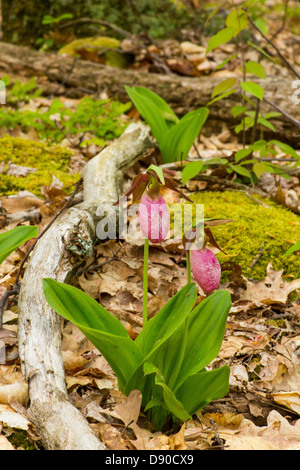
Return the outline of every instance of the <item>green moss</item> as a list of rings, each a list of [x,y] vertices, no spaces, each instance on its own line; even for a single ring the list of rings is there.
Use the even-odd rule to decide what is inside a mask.
[[[32,444],[30,442],[27,435],[26,431],[20,430],[14,430],[14,432],[9,436],[6,437],[15,448],[22,448],[25,450],[37,450],[37,448]]]
[[[261,280],[265,278],[267,265],[270,261],[275,270],[284,270],[283,275],[287,281],[300,277],[300,267],[299,258],[296,253],[286,259],[282,256],[292,244],[300,239],[300,217],[280,205],[268,199],[256,197],[269,206],[268,208],[257,203],[242,193],[229,191],[221,192],[204,192],[194,193],[191,198],[198,204],[204,204],[204,217],[209,218],[226,218],[233,219],[232,223],[211,228],[216,240],[227,254],[219,253],[217,256],[220,262],[232,261],[240,265],[243,273],[246,277]],[[263,253],[251,270],[251,264],[263,245]]]
[[[91,52],[103,52],[103,56],[105,60],[105,64],[121,68],[126,68],[128,65],[125,55],[116,50],[119,47],[120,41],[114,38],[103,36],[101,37],[89,37],[85,38],[77,39],[62,47],[58,52],[60,54],[68,54],[76,57],[80,57],[78,51],[85,50]]]
[[[19,191],[27,190],[41,197],[41,187],[44,185],[50,185],[52,180],[52,175],[56,176],[64,185],[65,189],[79,179],[79,175],[69,173],[69,162],[73,152],[59,145],[48,145],[44,143],[27,139],[15,138],[8,136],[4,136],[0,141],[0,161],[8,164],[8,162],[18,165],[37,169],[37,171],[24,177],[18,177],[1,173],[0,176],[0,196],[15,194]]]

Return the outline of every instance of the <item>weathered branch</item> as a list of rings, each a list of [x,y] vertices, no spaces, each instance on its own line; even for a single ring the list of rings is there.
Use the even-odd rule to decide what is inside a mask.
[[[50,277],[58,281],[68,283],[78,267],[91,252],[96,239],[96,227],[101,217],[96,214],[100,204],[113,204],[121,195],[123,183],[123,172],[137,160],[150,145],[149,129],[141,124],[135,124],[129,126],[121,137],[88,162],[83,172],[84,202],[63,212],[38,242],[28,263],[21,285],[19,297],[19,325],[18,329],[19,345],[19,352],[22,370],[29,385],[29,405],[28,413],[47,449],[78,450],[105,449],[83,416],[68,400],[63,363],[61,353],[61,318],[50,308],[43,294],[42,279]]]

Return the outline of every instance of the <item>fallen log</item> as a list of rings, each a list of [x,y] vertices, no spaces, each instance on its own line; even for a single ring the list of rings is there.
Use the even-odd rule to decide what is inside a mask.
[[[82,174],[84,187],[83,202],[62,212],[46,233],[39,239],[26,268],[22,282],[18,302],[19,319],[18,330],[19,353],[22,371],[28,383],[29,401],[28,415],[47,449],[66,450],[104,450],[105,446],[94,433],[82,414],[68,400],[61,350],[61,319],[50,307],[43,294],[42,279],[48,277],[67,283],[87,256],[91,255],[92,247],[97,240],[96,235],[97,224],[101,219],[101,215],[97,215],[99,207],[105,204],[111,206],[120,196],[123,189],[123,174],[150,146],[149,129],[142,124],[131,124],[122,136],[87,163]]]
[[[145,86],[154,91],[167,101],[177,114],[181,115],[191,110],[207,105],[211,98],[212,90],[223,78],[211,76],[195,77],[185,77],[173,74],[164,75],[120,69],[70,57],[66,57],[53,53],[45,53],[33,50],[29,48],[0,42],[0,73],[5,74],[18,75],[26,77],[35,76],[40,87],[42,87],[48,95],[61,95],[78,98],[89,93],[96,95],[106,90],[110,97],[124,102],[129,100],[123,85],[134,86]],[[265,91],[264,96],[268,102],[261,102],[260,112],[275,111],[270,102],[288,112],[296,121],[300,121],[300,110],[297,100],[292,101],[292,96],[295,91],[292,87],[294,76],[268,76],[266,80],[255,78],[255,82],[262,85]],[[209,119],[206,125],[214,121],[225,121],[231,125],[235,124],[231,112],[232,105],[240,104],[241,100],[239,93],[234,93],[225,99],[218,101],[211,105]],[[286,116],[282,115],[273,119],[277,133],[286,139],[298,141],[299,128],[289,120]]]

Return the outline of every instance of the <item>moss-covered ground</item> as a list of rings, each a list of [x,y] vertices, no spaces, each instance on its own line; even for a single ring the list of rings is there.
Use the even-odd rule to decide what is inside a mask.
[[[268,199],[261,198],[257,196],[254,197],[269,207],[257,203],[243,193],[230,191],[220,192],[208,192],[204,191],[192,195],[191,199],[200,204],[204,204],[204,218],[218,218],[233,219],[231,223],[210,228],[216,240],[226,254],[220,252],[217,256],[220,262],[232,261],[240,265],[243,273],[246,277],[261,280],[265,278],[267,265],[270,261],[275,270],[284,270],[283,277],[289,281],[300,277],[300,259],[297,252],[285,259],[284,254],[291,245],[300,239],[300,218],[289,210]],[[262,255],[251,269],[251,263],[257,256],[262,246]]]
[[[27,139],[17,138],[11,137],[7,135],[0,139],[0,161],[5,162],[7,169],[9,162],[17,165],[36,169],[35,173],[31,173],[24,177],[19,177],[6,174],[6,171],[0,174],[0,196],[16,194],[19,191],[27,190],[41,197],[41,186],[50,184],[52,180],[52,175],[56,176],[64,185],[65,190],[79,179],[80,175],[72,174],[68,171],[72,151],[58,145],[51,145],[44,143]]]

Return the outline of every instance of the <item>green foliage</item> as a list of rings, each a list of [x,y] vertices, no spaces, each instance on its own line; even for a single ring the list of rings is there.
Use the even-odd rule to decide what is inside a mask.
[[[228,393],[229,369],[228,365],[208,372],[204,369],[216,356],[220,349],[225,330],[227,317],[231,305],[229,292],[225,291],[217,291],[195,307],[196,297],[196,284],[188,284],[183,288],[147,323],[135,341],[131,339],[122,323],[86,294],[74,287],[49,279],[43,279],[44,291],[47,301],[54,310],[66,319],[74,323],[100,351],[116,373],[120,390],[127,395],[136,388],[142,392],[142,405],[157,429],[161,430],[170,418],[181,421],[189,419],[192,414],[214,399],[220,398]]]
[[[9,130],[12,130],[18,127],[25,132],[32,128],[36,130],[39,138],[51,142],[60,143],[67,135],[71,138],[88,133],[93,135],[89,141],[81,144],[94,143],[97,145],[105,145],[107,140],[113,139],[119,137],[123,132],[128,124],[123,118],[123,114],[130,109],[131,103],[122,103],[108,99],[100,100],[94,100],[90,97],[85,97],[80,100],[75,110],[67,108],[58,98],[54,98],[48,110],[40,109],[34,111],[11,108],[6,106],[0,108],[0,120],[1,126]],[[39,96],[41,93],[34,78],[22,84],[16,81],[12,87],[8,88],[7,99],[8,104],[21,104]],[[10,84],[10,78],[5,76],[5,83]],[[60,123],[58,127],[55,120]]]
[[[183,160],[187,158],[190,149],[201,130],[208,116],[208,108],[203,108],[189,112],[179,120],[177,116],[163,99],[149,89],[142,87],[131,87],[125,86],[126,91],[143,118],[144,118],[151,128],[153,135],[157,141],[161,152],[164,163]]]
[[[64,184],[65,188],[73,184],[79,179],[79,175],[69,173],[68,170],[72,152],[64,147],[57,145],[48,145],[44,143],[20,138],[15,138],[8,136],[4,136],[0,141],[0,148],[1,160],[7,164],[10,162],[17,165],[24,166],[37,169],[36,172],[29,174],[24,178],[6,174],[5,172],[0,173],[0,195],[6,195],[15,194],[19,191],[28,190],[41,197],[41,186],[46,185],[50,185],[52,178],[51,174],[55,176]]]
[[[203,191],[193,195],[192,199],[199,204],[204,204],[205,217],[234,219],[231,224],[214,227],[214,237],[225,252],[225,256],[221,251],[217,256],[221,264],[231,260],[241,266],[243,276],[260,280],[265,278],[267,265],[270,261],[274,269],[278,271],[283,269],[286,280],[298,279],[300,275],[299,258],[295,250],[287,259],[284,255],[289,248],[300,239],[299,217],[291,211],[268,199],[255,195],[256,199],[269,207],[265,207],[258,202],[253,201],[243,193],[230,191],[218,192]],[[258,262],[251,268],[251,263],[263,245],[263,252]],[[222,272],[223,280],[226,273]]]
[[[38,228],[34,226],[20,226],[7,231],[0,234],[0,264],[14,251],[22,244],[34,237],[38,237]]]

